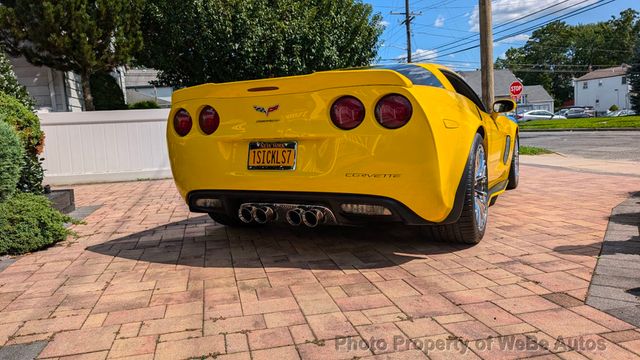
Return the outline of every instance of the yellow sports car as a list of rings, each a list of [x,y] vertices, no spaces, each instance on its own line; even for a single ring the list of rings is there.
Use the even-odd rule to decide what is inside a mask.
[[[167,139],[171,165],[176,185],[192,212],[208,213],[218,223],[235,226],[283,222],[295,226],[315,227],[321,224],[353,225],[371,223],[398,222],[410,225],[424,225],[431,236],[438,239],[469,243],[479,243],[485,231],[489,206],[504,190],[515,188],[518,182],[518,125],[500,113],[512,111],[516,105],[510,100],[497,100],[489,111],[464,80],[454,72],[438,64],[398,64],[394,65],[312,73],[308,75],[195,86],[174,92],[167,130]]]

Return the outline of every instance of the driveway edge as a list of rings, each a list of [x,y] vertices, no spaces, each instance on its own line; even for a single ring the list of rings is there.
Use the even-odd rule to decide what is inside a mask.
[[[635,326],[640,326],[640,192],[636,192],[612,210],[602,246],[601,252],[593,274],[587,297],[586,304],[594,307]]]

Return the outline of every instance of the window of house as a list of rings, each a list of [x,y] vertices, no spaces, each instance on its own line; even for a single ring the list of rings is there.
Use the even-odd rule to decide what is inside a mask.
[[[583,83],[583,89],[588,89],[588,82],[586,81],[584,82]]]
[[[626,83],[627,85],[627,80],[626,76],[622,76],[621,80],[621,84],[625,85]]]

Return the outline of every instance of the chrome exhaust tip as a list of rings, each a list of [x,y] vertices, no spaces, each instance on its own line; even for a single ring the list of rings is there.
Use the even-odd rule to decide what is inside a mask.
[[[253,220],[253,214],[255,207],[251,206],[241,206],[238,212],[238,217],[242,222],[247,223],[247,224],[252,222]]]
[[[303,209],[299,208],[297,208],[287,211],[286,216],[286,220],[290,225],[295,226],[300,226],[303,221]]]
[[[252,216],[253,220],[260,224],[264,224],[268,222],[273,220],[275,217],[275,213],[274,209],[268,206],[263,206],[265,207],[254,207],[252,212]]]
[[[302,217],[303,223],[307,226],[311,228],[313,228],[319,225],[324,219],[324,214],[321,210],[317,209],[311,209],[304,212]]]

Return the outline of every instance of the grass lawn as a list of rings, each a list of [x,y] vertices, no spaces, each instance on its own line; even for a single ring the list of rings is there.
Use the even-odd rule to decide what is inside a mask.
[[[609,117],[591,118],[548,120],[535,120],[519,123],[520,128],[524,130],[545,129],[560,129],[564,128],[568,129],[579,128],[640,128],[640,116],[628,116],[626,117]]]
[[[535,155],[548,154],[553,153],[553,152],[547,149],[538,147],[530,146],[520,146],[519,149],[519,153],[522,155]]]

